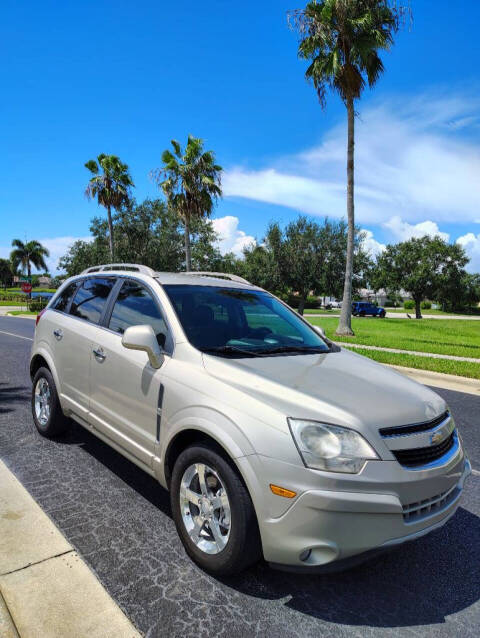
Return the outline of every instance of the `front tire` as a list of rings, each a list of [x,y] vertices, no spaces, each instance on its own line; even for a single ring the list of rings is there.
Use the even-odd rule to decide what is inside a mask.
[[[68,420],[64,415],[59,400],[58,395],[53,377],[49,369],[45,367],[40,367],[36,373],[33,380],[31,400],[31,404],[33,419],[36,427],[40,434],[48,438],[64,433],[68,425]]]
[[[198,443],[184,450],[177,459],[173,469],[170,490],[172,512],[177,531],[188,554],[201,568],[215,575],[231,575],[241,571],[257,561],[262,553],[257,521],[253,505],[248,492],[232,462],[210,444]]]

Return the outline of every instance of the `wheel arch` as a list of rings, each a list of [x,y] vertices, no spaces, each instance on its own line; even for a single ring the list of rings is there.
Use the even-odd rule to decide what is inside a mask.
[[[208,443],[225,457],[230,463],[234,465],[245,484],[243,475],[238,465],[235,461],[235,453],[227,446],[213,433],[197,427],[190,426],[176,432],[171,438],[166,447],[163,464],[164,468],[165,483],[169,489],[174,465],[177,459],[185,449],[196,443]]]
[[[60,385],[58,375],[54,364],[53,359],[49,352],[42,348],[35,351],[31,358],[29,371],[31,380],[33,381],[34,376],[40,367],[44,366],[48,368],[52,375],[57,389],[57,393],[58,393],[60,397]]]

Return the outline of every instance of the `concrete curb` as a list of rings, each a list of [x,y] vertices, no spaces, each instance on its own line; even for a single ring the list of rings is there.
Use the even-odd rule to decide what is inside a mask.
[[[48,517],[4,464],[0,460],[0,635],[10,638],[58,638],[66,636],[70,638],[96,637],[101,638],[138,638],[140,634],[109,595],[93,573]]]
[[[384,364],[425,385],[447,389],[459,392],[471,394],[476,396],[480,396],[480,380],[429,371],[393,365],[391,364]]]

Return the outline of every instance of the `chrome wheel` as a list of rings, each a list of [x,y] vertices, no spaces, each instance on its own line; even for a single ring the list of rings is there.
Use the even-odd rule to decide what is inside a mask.
[[[50,418],[51,411],[50,398],[51,398],[50,389],[47,379],[40,377],[35,387],[35,414],[38,422],[43,426],[47,424]]]
[[[229,538],[231,526],[231,513],[228,495],[220,477],[217,472],[204,463],[196,463],[189,466],[185,471],[182,477],[179,494],[180,510],[184,525],[191,539],[198,549],[208,554],[217,554],[225,548]]]

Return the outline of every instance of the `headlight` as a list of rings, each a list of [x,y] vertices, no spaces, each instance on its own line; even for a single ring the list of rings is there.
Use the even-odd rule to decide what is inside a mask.
[[[336,472],[353,473],[358,473],[362,468],[366,460],[379,458],[368,442],[356,431],[343,427],[308,421],[293,419],[288,419],[290,429],[294,440],[304,463],[309,468]]]

